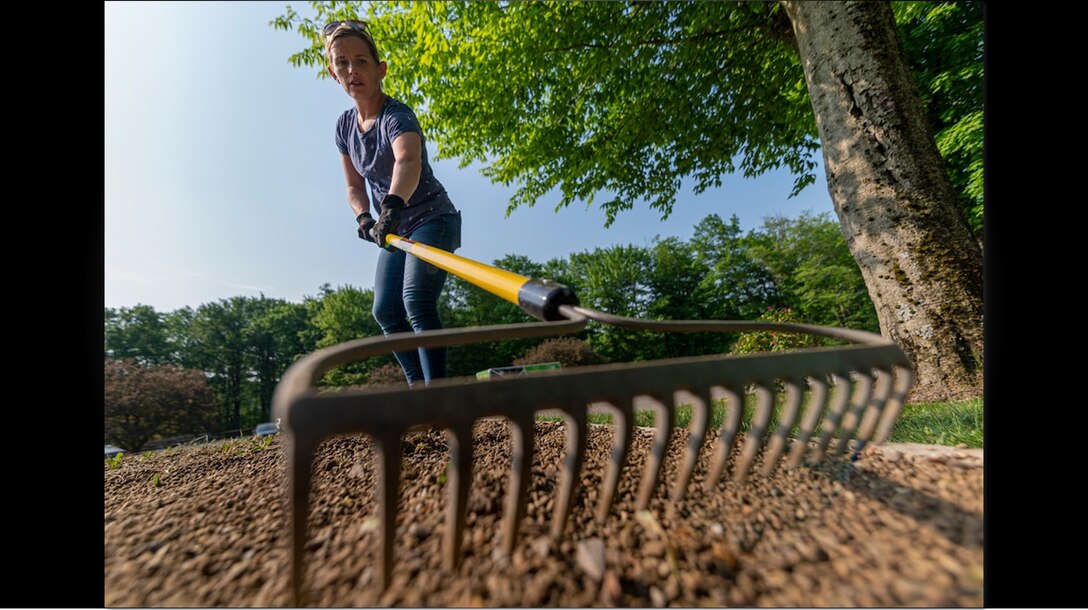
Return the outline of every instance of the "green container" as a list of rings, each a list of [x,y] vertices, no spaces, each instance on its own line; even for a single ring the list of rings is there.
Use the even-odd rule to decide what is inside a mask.
[[[520,376],[547,370],[557,370],[561,368],[560,362],[543,363],[518,366],[491,368],[476,373],[477,380],[486,380],[511,376]]]

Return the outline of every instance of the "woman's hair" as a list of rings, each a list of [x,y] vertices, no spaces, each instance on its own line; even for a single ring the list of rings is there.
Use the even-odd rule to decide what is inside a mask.
[[[376,63],[380,63],[380,60],[376,44],[370,34],[366,31],[348,24],[340,24],[331,34],[326,37],[325,47],[326,51],[326,58],[330,65],[332,62],[331,51],[332,43],[338,39],[347,36],[354,36],[362,39],[369,49]]]

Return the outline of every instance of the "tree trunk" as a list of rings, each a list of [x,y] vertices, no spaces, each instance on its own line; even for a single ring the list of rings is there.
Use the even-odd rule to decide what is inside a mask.
[[[982,396],[983,328],[983,279],[982,252],[963,217],[925,117],[921,101],[909,71],[890,5],[885,2],[785,2],[785,7],[793,26],[820,135],[830,194],[849,248],[859,265],[878,313],[882,334],[898,343],[915,365],[916,381],[909,400],[944,400]]]

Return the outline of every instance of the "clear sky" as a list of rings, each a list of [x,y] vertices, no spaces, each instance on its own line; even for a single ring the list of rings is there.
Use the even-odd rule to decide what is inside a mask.
[[[274,30],[268,22],[285,12],[286,2],[107,2],[105,6],[105,131],[104,306],[129,307],[143,302],[163,312],[237,296],[264,296],[298,302],[325,283],[370,288],[379,248],[356,237],[353,215],[345,199],[344,179],[334,139],[335,120],[352,102],[331,79],[317,79],[313,69],[292,67],[287,58],[306,44],[297,33]],[[464,218],[461,255],[487,264],[507,254],[520,254],[540,262],[605,245],[649,245],[655,236],[691,237],[693,225],[708,214],[737,215],[744,230],[757,228],[766,216],[833,212],[821,164],[817,169],[817,182],[789,200],[793,177],[783,170],[753,179],[727,175],[721,187],[696,196],[689,189],[679,194],[672,214],[666,221],[644,204],[624,213],[607,229],[603,211],[576,205],[554,212],[556,197],[504,216],[513,188],[493,185],[473,166],[459,170],[455,159],[434,162],[434,170]],[[305,15],[309,4],[295,2],[291,6]],[[399,66],[390,65],[388,78],[396,78]]]

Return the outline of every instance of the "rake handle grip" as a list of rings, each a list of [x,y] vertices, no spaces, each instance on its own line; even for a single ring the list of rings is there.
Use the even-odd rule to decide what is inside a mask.
[[[580,302],[575,294],[569,287],[546,279],[530,278],[475,261],[452,253],[393,234],[387,234],[386,243],[465,280],[497,296],[518,306],[529,315],[544,321],[553,321],[567,319],[558,311],[561,305],[579,306]]]

